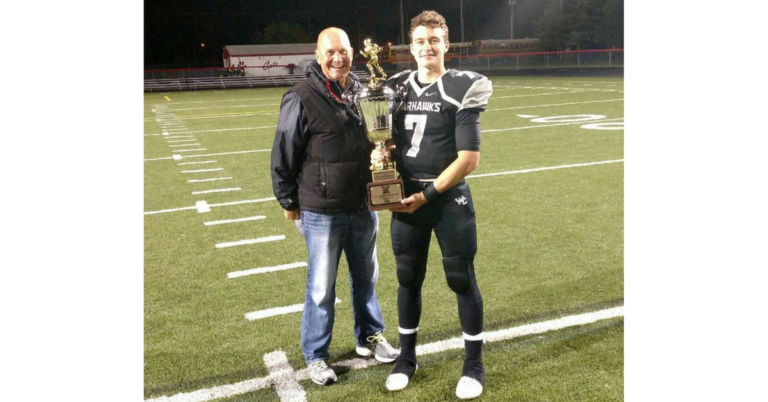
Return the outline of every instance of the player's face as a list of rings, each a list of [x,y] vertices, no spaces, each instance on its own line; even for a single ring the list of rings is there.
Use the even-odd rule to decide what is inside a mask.
[[[316,58],[321,67],[324,74],[328,79],[344,82],[350,70],[351,64],[350,58],[352,53],[352,48],[347,38],[336,35],[327,35],[320,40],[316,52]]]
[[[418,26],[412,33],[411,51],[419,67],[431,70],[438,68],[444,64],[444,56],[450,44],[444,39],[445,35],[444,29],[440,28],[429,28],[425,26]]]

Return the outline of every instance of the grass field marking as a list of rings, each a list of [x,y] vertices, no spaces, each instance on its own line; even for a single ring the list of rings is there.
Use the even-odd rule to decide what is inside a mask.
[[[215,189],[198,191],[192,192],[193,195],[206,194],[210,193],[227,192],[236,191],[240,191],[243,189],[239,187],[234,187],[236,188],[231,188]]]
[[[226,248],[238,246],[255,244],[259,243],[277,241],[286,239],[286,235],[273,235],[275,236],[270,236],[252,239],[248,239],[229,242],[215,244],[215,248]]]
[[[498,132],[519,130],[532,129],[548,127],[560,126],[573,125],[579,125],[584,123],[582,122],[570,122],[568,123],[544,124],[542,124],[531,126],[514,127],[510,128],[496,129],[481,130],[481,133],[485,133]],[[607,122],[611,121],[624,120],[623,116],[622,118],[618,118],[608,119],[601,120],[601,122]]]
[[[164,96],[167,101],[171,101],[171,99],[166,95],[164,95]]]
[[[207,115],[176,117],[173,119],[180,120],[189,120],[204,119],[219,118],[242,117],[279,114],[279,110],[271,111],[249,113],[230,113]],[[153,120],[150,118],[145,118],[144,121],[146,122]],[[163,121],[162,119],[156,119],[159,123]]]
[[[228,202],[207,205],[210,207],[216,207],[236,205],[251,203],[256,203],[272,201],[277,199],[274,197],[265,198],[259,199]],[[168,209],[156,211],[149,211],[143,213],[146,215],[157,214],[159,213],[172,212],[184,210],[192,210],[198,208],[195,206],[187,207]]]
[[[197,201],[195,205],[195,209],[196,208],[198,213],[206,213],[211,211],[210,206],[205,200],[201,200],[203,201]]]
[[[208,182],[213,181],[224,180],[228,180],[233,178],[231,177],[221,177],[219,178],[199,179],[197,179],[187,180],[187,183]]]
[[[503,108],[491,109],[487,109],[486,112],[500,111],[505,110],[524,109],[529,108],[546,107],[559,106],[574,105],[583,104],[600,103],[607,102],[624,101],[624,97],[619,99],[601,100],[589,101],[577,102],[573,102],[554,104],[534,105]]]
[[[255,216],[248,217],[225,220],[211,221],[202,223],[205,226],[209,226],[223,224],[234,223],[248,221],[252,221],[266,219],[266,216],[259,215]]]
[[[561,115],[541,117],[537,118],[531,119],[531,122],[538,123],[565,123],[582,122],[600,120],[605,118],[605,115],[593,114],[578,114],[576,115]]]
[[[209,154],[187,155],[184,156],[185,159],[192,158],[206,157],[215,156],[229,155],[249,153],[267,152],[271,152],[271,149],[263,149],[259,150],[235,151],[230,152],[216,153]],[[177,159],[175,158],[170,158],[167,157],[163,158],[144,159],[144,161],[149,161],[169,159]],[[178,159],[182,159],[180,155]],[[178,149],[174,151],[179,151]]]
[[[194,136],[193,135],[189,135],[187,136],[175,136],[167,137],[166,140],[169,139],[186,138],[194,138]]]
[[[177,140],[171,141],[167,141],[167,143],[175,143],[188,142],[192,142],[197,141],[199,140],[192,138],[194,139]]]
[[[585,129],[600,130],[624,130],[624,122],[604,122],[599,122],[586,124],[579,127]]]
[[[163,210],[153,211],[144,212],[144,215],[149,215],[163,213],[173,212],[185,210],[192,210],[196,209],[195,205],[190,207],[186,207],[167,209]]]
[[[507,175],[533,172],[559,169],[590,166],[605,164],[624,162],[624,159],[618,160],[612,160],[575,164],[565,165],[546,167],[527,169],[503,172],[490,173],[484,174],[471,175],[464,177],[468,179],[473,178],[488,177],[492,176]]]
[[[514,339],[520,337],[539,334],[581,325],[585,325],[608,319],[624,316],[623,305],[612,308],[559,318],[547,321],[519,326],[485,333],[484,343],[489,343]],[[164,396],[157,398],[146,400],[146,402],[205,402],[220,398],[244,394],[260,390],[271,386],[269,376],[242,381],[229,385],[224,385],[186,393],[176,394],[170,397]],[[416,346],[416,355],[426,355],[464,347],[464,341],[460,338],[454,338],[423,345]],[[385,363],[380,363],[374,359],[353,358],[352,359],[331,364],[332,367],[347,367],[353,370],[362,369]],[[294,373],[294,379],[299,382],[309,379],[309,369],[305,368]]]
[[[612,160],[565,165],[536,168],[510,171],[480,174],[466,176],[466,178],[476,178],[493,176],[517,174],[559,169],[579,167],[614,163],[625,162],[621,159],[619,160]],[[259,202],[266,202],[276,200],[275,196],[261,199],[229,202],[209,205],[212,207],[235,205]],[[176,210],[191,209],[195,209],[193,207],[179,209],[158,211],[145,212],[145,214],[153,214],[163,212],[171,212]]]
[[[179,166],[183,165],[202,164],[215,163],[218,161],[212,160],[210,161],[191,162],[185,162],[176,164]]]
[[[180,102],[178,101],[174,102],[174,105],[190,104],[203,103],[209,103],[232,102],[236,102],[256,100],[281,100],[281,97],[275,97],[271,98],[261,98],[239,99],[216,100],[196,101],[184,101]]]
[[[201,133],[218,132],[233,131],[252,130],[259,129],[274,128],[278,127],[275,125],[271,125],[269,126],[247,127],[240,128],[218,129],[205,130],[189,131],[191,133]]]
[[[181,155],[177,154],[173,154],[172,157],[172,159],[177,160],[181,160],[184,158]]]
[[[533,118],[540,117],[536,115],[526,115],[518,114],[515,116],[528,119]]]
[[[159,158],[154,158],[144,159],[145,163],[147,161],[149,161],[166,160],[175,159],[174,157],[163,157]]]
[[[199,110],[203,110],[231,108],[246,108],[251,107],[274,106],[280,106],[280,103],[269,103],[267,104],[243,105],[232,105],[216,107],[211,107],[189,108],[173,108],[172,111],[184,111]]]
[[[222,168],[214,168],[210,169],[203,169],[197,170],[181,171],[181,173],[198,173],[209,172],[220,171],[225,170]]]
[[[251,200],[237,201],[220,203],[216,204],[211,204],[212,207],[227,206],[237,205],[251,203],[255,203],[273,201],[277,199],[274,197],[267,197],[269,198],[264,198]]]
[[[306,392],[295,378],[293,369],[288,360],[285,352],[278,350],[264,355],[263,359],[266,367],[269,373],[268,377],[274,388],[281,402],[306,402]]]
[[[259,150],[236,151],[220,153],[205,154],[184,156],[187,158],[202,157],[215,156],[227,155],[240,154],[246,153],[265,152],[271,152],[271,149],[263,149]]]
[[[168,136],[169,134],[170,133],[166,131],[162,131],[162,135],[164,136]]]
[[[201,151],[205,151],[208,149],[204,148],[200,148],[198,149],[188,149],[174,150],[174,152],[190,152]]]
[[[229,279],[240,277],[265,273],[273,272],[290,269],[309,266],[306,262],[294,262],[296,263],[283,264],[278,266],[257,268],[227,273],[227,278],[231,278]]]
[[[578,91],[556,92],[548,93],[530,94],[518,95],[498,96],[494,96],[490,99],[499,99],[520,98],[531,97],[551,95],[570,94],[580,94],[586,92],[599,92],[603,93],[612,92],[616,92],[616,90],[600,90],[594,89],[596,90],[582,91]]]
[[[304,311],[304,303],[287,306],[266,309],[264,310],[260,310],[248,313],[245,314],[245,318],[250,321],[254,321],[260,319],[266,318],[279,315],[283,315],[298,312]],[[335,304],[341,303],[341,300],[337,297],[335,300]]]
[[[195,146],[199,146],[202,144],[198,143],[193,143],[191,144],[183,144],[169,145],[170,148],[180,147]]]

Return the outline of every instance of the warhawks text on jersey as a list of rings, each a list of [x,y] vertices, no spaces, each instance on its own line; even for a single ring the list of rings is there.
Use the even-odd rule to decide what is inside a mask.
[[[405,85],[407,92],[403,110],[394,117],[393,135],[396,141],[396,161],[398,170],[404,178],[423,179],[434,179],[457,158],[459,150],[478,151],[480,146],[479,113],[485,110],[488,99],[492,93],[492,83],[485,76],[473,72],[450,69],[435,81],[427,85],[419,85],[416,71],[405,71],[390,78],[385,84],[393,89],[398,85]]]

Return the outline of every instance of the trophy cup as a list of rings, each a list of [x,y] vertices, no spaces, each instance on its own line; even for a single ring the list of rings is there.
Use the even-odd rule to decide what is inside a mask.
[[[365,123],[368,139],[376,145],[376,149],[385,149],[387,140],[392,137],[392,115],[398,112],[402,105],[405,93],[405,86],[399,87],[397,92],[387,87],[382,87],[381,83],[386,79],[386,75],[378,64],[378,53],[381,49],[375,44],[371,45],[370,39],[365,39],[365,49],[359,52],[369,59],[368,68],[371,73],[368,86],[357,92],[349,92],[344,94],[345,101],[355,106],[362,118],[361,124]],[[400,206],[400,202],[404,197],[404,187],[402,179],[398,179],[394,161],[384,159],[374,165],[372,171],[372,182],[367,184],[368,208],[372,211],[394,208]],[[381,73],[383,77],[376,77],[374,67]]]

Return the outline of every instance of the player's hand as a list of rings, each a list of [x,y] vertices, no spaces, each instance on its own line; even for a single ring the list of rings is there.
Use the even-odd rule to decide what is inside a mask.
[[[411,195],[401,201],[402,207],[398,209],[392,209],[393,212],[399,212],[412,213],[422,206],[427,203],[427,201],[422,192]]]
[[[377,163],[383,160],[388,160],[392,157],[389,149],[375,149],[371,152],[370,159],[371,165],[370,170],[374,170],[373,166]]]
[[[297,210],[288,211],[290,210],[284,210],[284,214],[286,219],[291,220],[299,220],[300,218],[300,209],[295,209]]]

